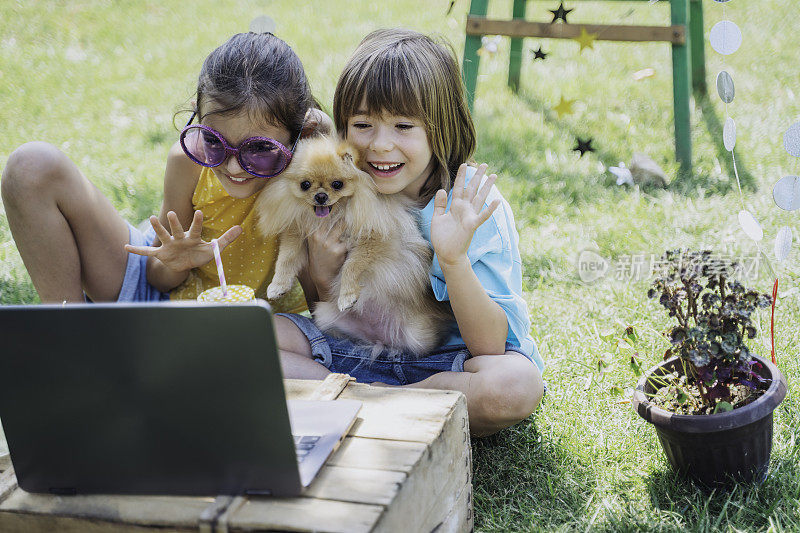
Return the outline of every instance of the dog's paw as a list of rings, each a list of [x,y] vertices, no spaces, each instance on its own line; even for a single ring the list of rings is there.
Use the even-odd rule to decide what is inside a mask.
[[[291,288],[292,284],[284,282],[277,281],[273,281],[267,288],[267,298],[271,300],[278,298],[288,292]]]
[[[342,292],[339,297],[337,303],[338,309],[341,311],[345,311],[351,308],[356,302],[358,298],[358,293],[354,291],[350,292]]]

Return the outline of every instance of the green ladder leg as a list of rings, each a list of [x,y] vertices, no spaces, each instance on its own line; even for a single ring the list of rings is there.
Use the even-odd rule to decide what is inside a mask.
[[[691,36],[689,29],[689,0],[671,0],[671,21],[673,25],[683,25],[686,29],[686,43],[682,45],[672,44],[673,85],[676,160],[680,163],[681,173],[690,174],[692,169],[691,144],[690,111],[691,81],[692,75],[690,62]]]
[[[705,65],[704,44],[705,44],[703,22],[703,9],[701,0],[691,0],[690,11],[690,22],[688,32],[690,34],[691,44],[692,80],[692,84],[693,90],[701,94],[707,93]]]
[[[467,35],[465,41],[463,62],[462,67],[468,105],[471,112],[472,111],[477,80],[480,56],[477,53],[481,46],[481,36],[475,35]],[[479,16],[486,17],[488,0],[472,0],[469,14],[472,16]]]
[[[523,38],[512,38],[510,45],[509,72],[508,73],[508,85],[514,93],[517,93],[520,85],[521,63],[522,58],[523,42]],[[525,17],[527,0],[514,0],[513,5],[513,19],[524,19]]]

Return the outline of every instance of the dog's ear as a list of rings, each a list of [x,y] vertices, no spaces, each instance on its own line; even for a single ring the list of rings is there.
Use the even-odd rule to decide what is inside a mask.
[[[297,220],[302,216],[302,206],[299,206],[289,188],[296,182],[286,176],[275,178],[268,178],[269,180],[258,196],[254,205],[257,226],[262,235],[267,236],[277,235],[284,232],[290,227],[297,224]]]
[[[346,163],[351,163],[357,168],[360,161],[358,156],[358,152],[353,145],[346,141],[344,139],[338,143],[337,149],[337,153],[340,158]]]
[[[330,136],[334,129],[334,125],[332,120],[326,113],[319,109],[315,108],[309,108],[306,113],[305,119],[304,120],[301,138],[306,138],[314,136]]]

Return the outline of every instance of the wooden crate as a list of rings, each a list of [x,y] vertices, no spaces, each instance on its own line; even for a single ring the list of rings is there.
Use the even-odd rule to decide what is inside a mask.
[[[471,531],[473,526],[472,506],[471,451],[465,397],[459,392],[374,387],[353,382],[341,374],[333,374],[323,382],[306,380],[285,380],[288,399],[355,399],[364,403],[357,420],[346,438],[303,495],[296,498],[236,497],[184,497],[95,495],[59,496],[28,493],[18,488],[8,455],[0,457],[0,532],[72,532],[91,533],[105,531],[143,532],[247,532],[267,530],[345,532],[421,531],[452,532]]]

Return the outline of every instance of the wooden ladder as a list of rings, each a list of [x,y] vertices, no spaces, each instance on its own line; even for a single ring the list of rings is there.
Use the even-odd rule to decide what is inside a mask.
[[[522,55],[522,38],[527,37],[562,39],[573,39],[579,36],[583,27],[589,33],[598,34],[597,40],[633,42],[669,42],[672,46],[674,122],[676,159],[680,164],[681,172],[690,174],[692,167],[690,121],[691,89],[701,94],[706,94],[702,0],[660,0],[670,4],[671,14],[671,26],[632,26],[585,24],[556,24],[525,21],[527,0],[513,0],[512,20],[495,20],[486,18],[488,0],[472,0],[466,26],[466,36],[463,60],[463,73],[469,107],[473,108],[480,58],[479,53],[482,35],[501,35],[511,37],[508,82],[509,87],[516,93],[519,87]],[[609,1],[647,1],[643,0],[604,0]]]

